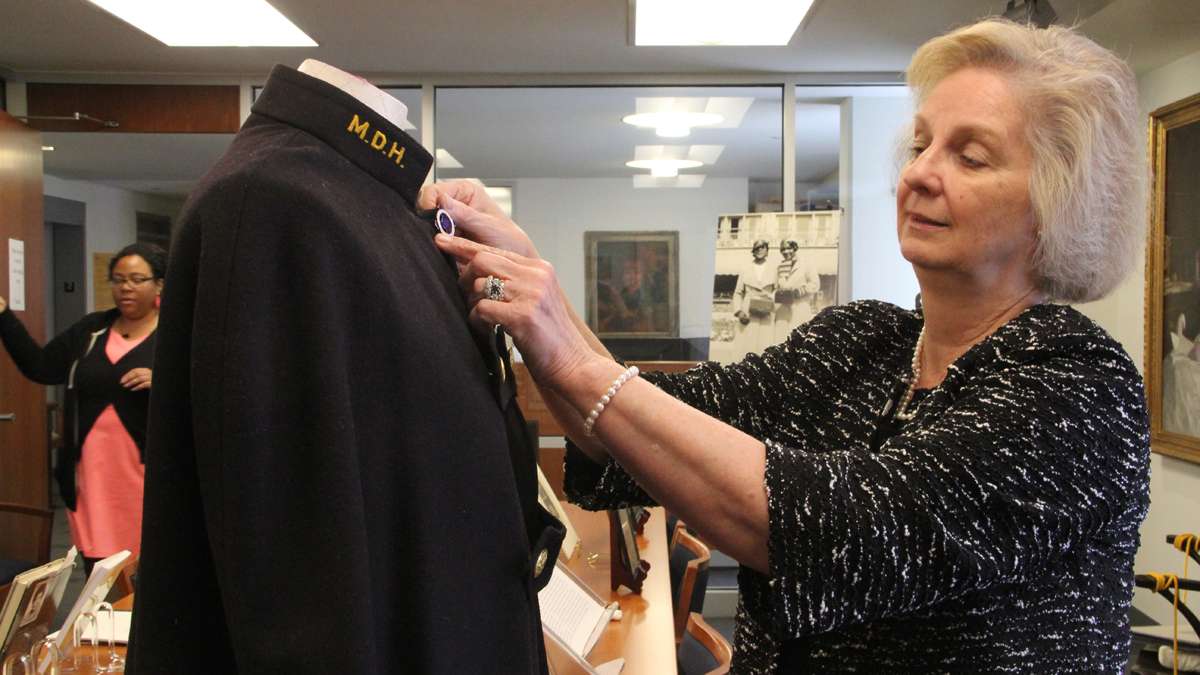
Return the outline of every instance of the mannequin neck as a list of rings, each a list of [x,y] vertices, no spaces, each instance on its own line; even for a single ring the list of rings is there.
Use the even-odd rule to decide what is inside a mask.
[[[402,130],[411,130],[416,128],[408,121],[406,105],[363,79],[314,59],[306,59],[297,70],[301,72],[331,84],[352,96]]]

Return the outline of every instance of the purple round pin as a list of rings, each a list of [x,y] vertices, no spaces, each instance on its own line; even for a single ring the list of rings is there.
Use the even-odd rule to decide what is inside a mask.
[[[442,209],[437,209],[435,216],[435,225],[441,232],[453,237],[455,233],[455,224],[448,212]]]

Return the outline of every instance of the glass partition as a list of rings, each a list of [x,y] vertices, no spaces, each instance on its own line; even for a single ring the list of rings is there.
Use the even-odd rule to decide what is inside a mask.
[[[782,210],[782,87],[726,86],[722,87],[567,87],[437,88],[435,97],[437,179],[473,178],[508,191],[514,219],[530,234],[543,257],[552,262],[571,301],[611,348],[627,359],[705,359],[712,313],[717,227],[721,215]]]

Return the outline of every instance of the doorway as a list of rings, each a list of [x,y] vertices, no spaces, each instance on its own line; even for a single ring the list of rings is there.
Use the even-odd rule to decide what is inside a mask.
[[[86,203],[50,196],[44,196],[45,233],[46,315],[46,334],[49,339],[64,332],[87,314],[85,221],[86,217]],[[62,404],[62,386],[48,388],[48,399]]]

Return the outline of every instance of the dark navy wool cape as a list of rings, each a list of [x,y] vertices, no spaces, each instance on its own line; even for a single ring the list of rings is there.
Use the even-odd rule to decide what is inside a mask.
[[[428,153],[398,128],[332,85],[278,66],[229,150],[194,190],[180,218],[162,305],[148,435],[144,528],[129,660],[130,673],[544,673],[545,667],[536,592],[552,570],[563,530],[536,505],[535,455],[508,385],[470,332],[454,269],[432,244],[433,226],[414,211],[414,198],[433,161]],[[552,562],[534,575],[541,552]]]

